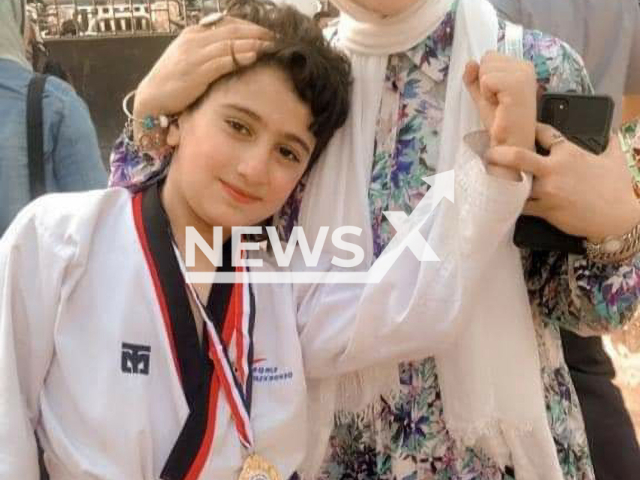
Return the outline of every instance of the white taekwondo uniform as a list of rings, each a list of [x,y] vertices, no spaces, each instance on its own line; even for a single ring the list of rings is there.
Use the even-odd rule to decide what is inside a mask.
[[[120,188],[76,194],[56,194],[42,197],[24,209],[0,241],[0,480],[34,480],[39,477],[34,429],[45,452],[46,465],[52,480],[120,480],[237,479],[245,456],[227,401],[213,380],[212,368],[201,349],[182,277],[171,244],[168,221],[161,207],[157,185],[134,195]],[[427,270],[407,248],[381,283],[366,286],[350,284],[252,284],[254,322],[250,421],[255,435],[255,452],[275,465],[284,480],[293,475],[300,467],[306,448],[307,417],[306,377],[325,378],[382,362],[423,357],[432,353],[446,340],[440,323],[411,314],[413,304],[429,299],[427,286],[446,276],[440,267]],[[223,320],[230,290],[214,284],[207,308]],[[488,219],[478,237],[486,239],[496,226]],[[476,241],[480,252],[489,251],[492,240]],[[277,268],[267,260],[261,270]]]

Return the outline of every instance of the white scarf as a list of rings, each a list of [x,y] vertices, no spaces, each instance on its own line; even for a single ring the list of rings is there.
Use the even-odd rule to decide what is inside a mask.
[[[22,27],[26,25],[24,1],[19,0],[0,0],[0,58],[10,59],[19,63],[26,68],[31,70],[31,66],[25,57],[25,52]]]
[[[462,446],[480,447],[502,466],[513,464],[518,480],[559,480],[563,478],[546,415],[534,327],[519,253],[510,240],[518,210],[505,223],[506,231],[496,233],[497,251],[490,259],[478,260],[476,266],[460,260],[470,246],[463,244],[466,232],[482,222],[482,218],[469,217],[470,208],[482,197],[482,186],[494,180],[464,153],[463,139],[466,134],[481,129],[481,121],[462,81],[463,72],[468,59],[479,59],[485,51],[497,49],[498,25],[495,9],[485,0],[459,0],[451,65],[449,70],[438,173],[456,169],[456,204],[441,204],[435,215],[427,241],[440,257],[454,262],[457,278],[451,286],[435,285],[434,290],[452,287],[441,301],[425,306],[425,315],[441,319],[451,341],[437,352],[424,352],[435,355],[447,429]],[[421,0],[397,17],[385,18],[366,11],[349,0],[333,0],[342,12],[338,28],[339,44],[351,59],[354,76],[352,108],[346,125],[337,133],[311,175],[301,206],[300,223],[308,237],[315,238],[321,226],[329,226],[331,230],[345,225],[362,227],[360,243],[369,261],[373,261],[373,246],[368,199],[376,130],[388,55],[406,50],[417,44],[435,30],[451,7],[453,0]],[[342,379],[339,385],[326,381],[309,382],[311,445],[323,444],[328,435],[331,408],[354,410],[384,392],[398,387],[397,365],[389,365]],[[315,472],[322,458],[321,449],[311,449],[305,472]]]

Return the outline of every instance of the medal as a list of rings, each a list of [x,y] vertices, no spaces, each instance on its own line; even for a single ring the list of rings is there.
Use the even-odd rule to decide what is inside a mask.
[[[245,459],[240,475],[239,475],[238,480],[282,480],[276,468],[266,460],[258,455],[253,454]]]

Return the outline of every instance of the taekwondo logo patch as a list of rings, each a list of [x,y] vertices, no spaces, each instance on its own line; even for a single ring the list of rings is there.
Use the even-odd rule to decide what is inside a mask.
[[[132,344],[123,342],[122,344],[121,367],[123,373],[149,375],[150,353],[150,346]]]

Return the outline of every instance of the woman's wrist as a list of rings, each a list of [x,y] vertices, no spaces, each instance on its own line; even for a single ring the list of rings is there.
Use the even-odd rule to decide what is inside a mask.
[[[629,194],[624,204],[618,204],[610,210],[606,223],[599,227],[598,231],[594,231],[591,235],[586,235],[587,241],[595,244],[600,243],[612,237],[621,237],[627,234],[635,228],[640,222],[640,201],[631,194]]]
[[[123,108],[128,117],[127,128],[133,142],[140,151],[151,151],[166,148],[166,135],[171,119],[162,112],[147,99],[144,95],[144,89],[141,82],[139,89],[125,97]],[[129,100],[133,95],[133,105],[132,112],[129,112],[128,107]]]
[[[158,104],[157,100],[147,97],[144,80],[137,87],[133,105],[133,115],[137,118],[143,118],[147,116],[158,116],[167,113],[162,110],[162,105]]]
[[[624,261],[640,253],[640,119],[637,119],[622,126],[617,136],[622,150],[626,157],[628,166],[633,178],[633,186],[636,198],[631,198],[627,205],[617,205],[612,213],[617,219],[615,228],[605,236],[598,238],[587,238],[587,253],[594,260],[608,263]],[[617,252],[607,253],[608,250],[615,250],[616,246],[619,250]]]

